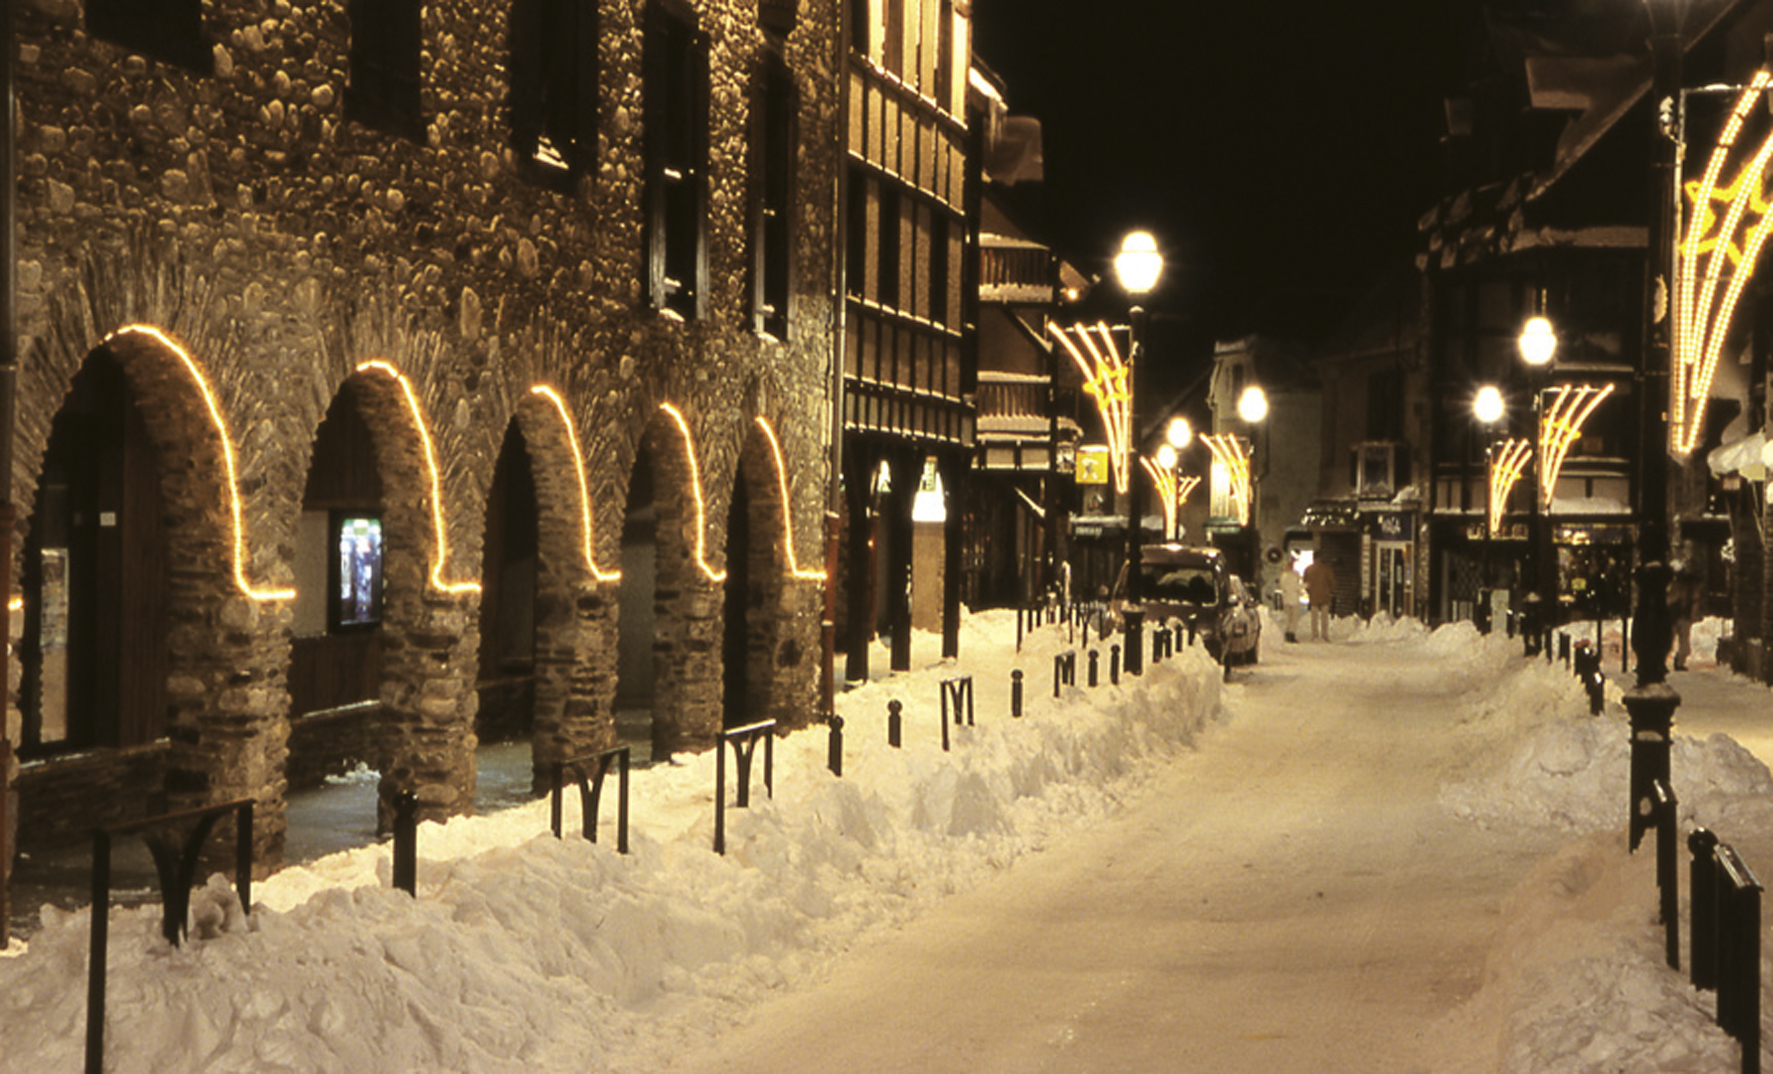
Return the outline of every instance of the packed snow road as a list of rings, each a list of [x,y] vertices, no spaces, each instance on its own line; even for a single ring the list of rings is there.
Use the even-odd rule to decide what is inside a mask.
[[[1505,896],[1562,837],[1543,829],[1477,828],[1437,804],[1439,790],[1512,746],[1465,703],[1472,683],[1433,660],[1400,660],[1396,645],[1267,644],[1261,666],[1236,672],[1224,695],[1228,719],[1117,816],[1049,847],[981,887],[937,907],[905,930],[841,959],[821,982],[758,1008],[749,1021],[671,1069],[682,1071],[1400,1071],[1445,1069],[1459,1060],[1447,1052],[1484,1045],[1450,1038],[1435,1024],[1477,989]]]

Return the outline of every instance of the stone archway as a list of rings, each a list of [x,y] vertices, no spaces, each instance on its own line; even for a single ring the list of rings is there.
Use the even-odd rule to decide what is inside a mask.
[[[701,529],[704,523],[691,441],[676,412],[661,408],[642,435],[630,479],[623,529],[622,579],[619,611],[621,668],[617,685],[618,704],[649,708],[652,760],[659,761],[680,750],[702,751],[715,744],[721,724],[721,573],[705,561]]]
[[[19,653],[28,695],[20,698],[43,762],[21,776],[22,830],[42,839],[159,809],[184,809],[246,797],[254,798],[255,855],[265,869],[281,859],[285,818],[285,680],[280,639],[286,619],[280,593],[252,589],[246,574],[253,535],[242,532],[220,404],[210,405],[203,367],[173,337],[155,328],[130,327],[114,333],[85,358],[58,405],[33,412],[31,396],[21,399],[20,442],[38,447],[40,463],[20,498],[34,505],[21,543],[27,635]],[[64,665],[61,704],[97,706],[81,716],[92,751],[67,758],[45,736],[46,648],[60,610],[78,634],[81,611],[71,588],[57,595],[48,568],[58,558],[62,570],[121,571],[121,577],[96,579],[104,596],[107,638],[81,656],[90,666]],[[95,677],[117,682],[109,699],[87,691],[81,681]],[[33,801],[52,805],[54,816],[32,816]],[[69,472],[89,464],[98,469],[83,476]],[[63,573],[75,590],[85,583]]]
[[[615,573],[598,562],[589,492],[584,479],[582,456],[566,405],[552,389],[536,388],[519,406],[506,437],[521,442],[534,492],[536,545],[532,603],[534,708],[529,737],[532,751],[532,789],[539,794],[548,788],[555,763],[615,745]]]
[[[790,596],[793,584],[784,483],[778,454],[765,428],[753,423],[745,438],[728,513],[723,656],[725,722],[728,726],[773,719],[782,730],[803,726],[811,721],[812,707],[800,686],[809,683],[807,659]]]
[[[403,378],[391,365],[370,361],[345,380],[316,435],[298,559],[311,574],[298,589],[313,594],[317,581],[327,594],[322,609],[303,597],[294,615],[311,633],[298,641],[293,665],[299,688],[305,659],[299,647],[323,639],[334,652],[328,668],[356,667],[365,680],[341,697],[352,707],[362,739],[357,748],[381,773],[377,829],[387,830],[398,792],[416,793],[421,818],[436,819],[472,811],[476,777],[473,720],[475,709],[474,583],[454,582],[433,490],[438,485],[423,427]],[[339,593],[346,569],[363,584],[348,603]],[[300,738],[303,724],[315,714],[293,713]]]

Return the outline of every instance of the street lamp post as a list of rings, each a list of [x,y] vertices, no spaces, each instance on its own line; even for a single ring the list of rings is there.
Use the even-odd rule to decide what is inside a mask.
[[[1558,339],[1549,320],[1542,316],[1534,316],[1527,321],[1517,341],[1520,356],[1528,368],[1528,376],[1533,402],[1533,476],[1531,512],[1529,518],[1525,615],[1524,650],[1529,655],[1537,654],[1552,626],[1550,618],[1554,600],[1547,597],[1547,577],[1555,575],[1555,565],[1548,563],[1549,553],[1545,539],[1545,521],[1542,501],[1551,490],[1545,487],[1546,477],[1542,411],[1543,375],[1555,354]]]
[[[1166,429],[1166,445],[1171,451],[1179,467],[1182,453],[1189,446],[1193,439],[1193,427],[1187,418],[1179,416],[1171,420]],[[1181,502],[1177,502],[1176,507],[1175,531],[1170,538],[1174,540],[1180,540],[1182,535],[1182,525],[1180,515]]]
[[[1127,376],[1128,414],[1134,414],[1134,380],[1144,344],[1146,314],[1140,302],[1155,286],[1163,270],[1163,258],[1152,235],[1144,231],[1135,231],[1126,236],[1114,261],[1114,269],[1118,280],[1133,302],[1129,312],[1129,352]],[[1142,673],[1142,610],[1137,605],[1141,592],[1140,519],[1141,484],[1135,463],[1138,451],[1133,437],[1128,437],[1120,464],[1128,469],[1128,524],[1126,567],[1125,660],[1127,673]]]
[[[1261,449],[1258,437],[1269,411],[1269,402],[1262,387],[1252,384],[1244,389],[1237,400],[1237,412],[1240,419],[1249,427],[1251,444],[1250,489],[1248,549],[1250,576],[1247,580],[1254,591],[1261,592],[1262,543],[1260,531],[1259,480],[1264,475],[1267,455]]]
[[[1485,385],[1480,387],[1473,400],[1474,417],[1486,428],[1486,440],[1484,448],[1484,486],[1485,490],[1484,537],[1481,567],[1480,605],[1483,613],[1478,617],[1480,630],[1487,634],[1494,628],[1491,619],[1490,593],[1494,585],[1492,554],[1494,538],[1493,525],[1497,505],[1493,502],[1494,490],[1493,468],[1495,464],[1492,454],[1495,440],[1487,433],[1506,413],[1506,403],[1496,385]]]
[[[1670,389],[1675,197],[1678,192],[1680,151],[1674,119],[1683,80],[1681,28],[1688,0],[1645,0],[1651,28],[1652,102],[1659,134],[1651,169],[1651,209],[1647,242],[1649,263],[1641,388],[1638,560],[1636,598],[1631,630],[1631,647],[1637,658],[1636,683],[1623,697],[1631,722],[1632,757],[1630,778],[1629,833],[1633,851],[1650,824],[1644,806],[1652,804],[1653,782],[1669,780],[1673,714],[1682,699],[1667,683],[1667,659],[1674,635],[1666,604],[1668,580],[1668,424],[1666,407]]]

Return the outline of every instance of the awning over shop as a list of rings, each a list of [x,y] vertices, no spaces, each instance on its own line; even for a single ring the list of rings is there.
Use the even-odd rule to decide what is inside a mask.
[[[1753,481],[1765,481],[1768,462],[1766,437],[1761,431],[1751,435],[1723,444],[1708,453],[1707,464],[1713,474],[1720,477],[1736,474]]]

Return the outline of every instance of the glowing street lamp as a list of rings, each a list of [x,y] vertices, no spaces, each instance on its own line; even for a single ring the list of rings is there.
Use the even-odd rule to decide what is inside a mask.
[[[1506,410],[1506,404],[1497,385],[1482,385],[1475,396],[1473,404],[1474,414],[1480,422],[1486,425],[1493,425],[1502,418]]]
[[[1135,231],[1125,236],[1113,264],[1118,281],[1134,302],[1129,311],[1128,410],[1132,414],[1133,372],[1142,353],[1145,331],[1145,312],[1139,303],[1156,285],[1162,273],[1164,261],[1154,237],[1147,231]],[[1127,593],[1129,604],[1140,597],[1140,484],[1130,465],[1137,448],[1130,442],[1123,446],[1127,454],[1128,471],[1133,477],[1128,496]],[[1129,637],[1127,671],[1134,673],[1142,672],[1142,663]]]
[[[1153,290],[1161,275],[1164,263],[1153,236],[1149,232],[1135,231],[1124,237],[1120,251],[1114,259],[1114,267],[1117,278],[1123,288],[1137,300]]]
[[[1187,448],[1193,439],[1193,428],[1187,418],[1178,416],[1171,420],[1166,430],[1167,444],[1179,452]]]
[[[1517,345],[1522,359],[1529,367],[1542,368],[1549,364],[1555,355],[1557,344],[1556,334],[1549,320],[1543,316],[1534,316],[1526,322],[1517,340]]]
[[[1531,512],[1529,517],[1528,578],[1528,591],[1525,599],[1527,619],[1523,645],[1529,654],[1537,653],[1543,640],[1541,634],[1550,630],[1550,609],[1544,594],[1547,570],[1541,502],[1548,495],[1543,448],[1543,423],[1541,413],[1542,375],[1554,356],[1557,345],[1556,333],[1548,318],[1535,315],[1526,322],[1516,342],[1522,361],[1527,365],[1530,386],[1533,396],[1533,478]]]
[[[1237,402],[1237,412],[1241,420],[1253,426],[1265,420],[1269,407],[1265,392],[1260,386],[1253,385],[1244,389]]]

